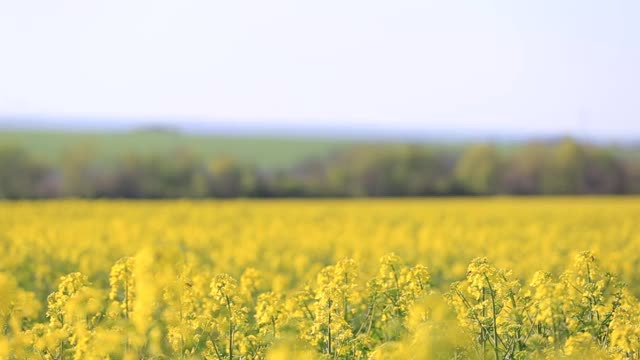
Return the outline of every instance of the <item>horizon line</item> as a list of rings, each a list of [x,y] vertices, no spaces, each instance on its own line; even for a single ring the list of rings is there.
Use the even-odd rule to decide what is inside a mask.
[[[349,123],[317,118],[271,118],[235,117],[155,116],[73,115],[15,114],[0,114],[0,131],[48,131],[71,132],[113,132],[117,133],[138,131],[155,127],[193,135],[254,136],[270,136],[321,138],[330,137],[334,138],[360,140],[365,139],[438,141],[442,142],[478,140],[501,141],[546,140],[567,137],[587,141],[636,143],[640,141],[640,134],[616,131],[612,132],[600,131],[586,133],[585,129],[568,129],[530,128],[526,130],[513,128],[483,127],[464,125],[444,127],[427,124],[399,124],[391,122],[382,124]]]

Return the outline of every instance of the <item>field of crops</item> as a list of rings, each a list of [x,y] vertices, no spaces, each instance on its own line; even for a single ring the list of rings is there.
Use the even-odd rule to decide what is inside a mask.
[[[166,201],[154,202],[99,201],[2,202],[0,211],[0,359],[434,359],[523,359],[590,358],[639,359],[640,351],[640,198],[451,199],[405,200]]]
[[[169,152],[176,149],[187,149],[199,156],[210,158],[221,156],[229,156],[243,163],[254,164],[267,169],[289,167],[309,158],[326,156],[332,152],[353,145],[357,142],[337,139],[306,138],[265,136],[248,136],[198,135],[175,133],[149,132],[116,132],[112,133],[96,132],[18,131],[0,130],[0,146],[7,145],[19,146],[35,156],[39,160],[56,165],[64,161],[65,154],[70,151],[90,151],[99,161],[109,161],[120,156],[131,154],[149,155]]]

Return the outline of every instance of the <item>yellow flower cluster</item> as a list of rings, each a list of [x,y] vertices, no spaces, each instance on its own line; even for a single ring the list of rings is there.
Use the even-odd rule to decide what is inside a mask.
[[[538,359],[579,358],[640,359],[640,274],[637,270],[640,242],[640,199],[628,198],[551,199],[258,201],[175,201],[141,202],[98,201],[0,202],[0,359],[360,359]]]
[[[536,272],[529,286],[523,289],[519,281],[511,280],[509,272],[496,268],[484,259],[475,259],[469,267],[466,281],[454,283],[447,297],[458,315],[460,324],[475,334],[484,352],[488,347],[497,358],[520,358],[535,354],[539,356],[554,357],[560,354],[551,351],[561,349],[564,355],[592,353],[594,349],[605,351],[614,358],[635,359],[639,355],[637,325],[640,319],[633,311],[637,306],[637,299],[626,290],[624,285],[611,275],[600,270],[594,255],[590,252],[582,252],[575,257],[574,264],[561,275],[557,281],[548,273]]]

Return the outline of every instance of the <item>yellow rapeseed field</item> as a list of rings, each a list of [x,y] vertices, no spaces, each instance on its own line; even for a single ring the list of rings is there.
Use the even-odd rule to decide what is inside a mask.
[[[86,201],[0,202],[0,359],[524,359],[589,358],[640,359],[640,198],[522,198],[394,200]]]

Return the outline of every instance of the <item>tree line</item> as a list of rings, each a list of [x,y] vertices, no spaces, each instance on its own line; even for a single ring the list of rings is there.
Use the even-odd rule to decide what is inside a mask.
[[[152,198],[311,197],[494,195],[640,194],[640,160],[613,148],[581,143],[569,138],[551,143],[532,142],[503,149],[493,144],[475,144],[456,151],[423,145],[360,145],[340,150],[326,156],[307,160],[286,169],[265,169],[224,156],[208,159],[201,158],[188,149],[180,149],[150,154],[129,153],[109,160],[100,157],[89,147],[74,148],[65,153],[61,161],[54,165],[40,161],[22,147],[0,146],[0,198],[12,199],[70,197],[97,198]]]

